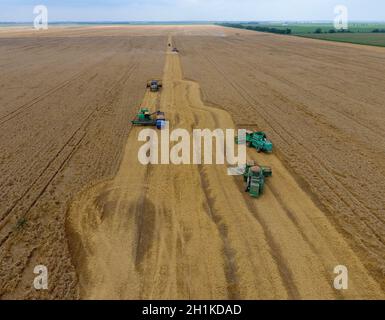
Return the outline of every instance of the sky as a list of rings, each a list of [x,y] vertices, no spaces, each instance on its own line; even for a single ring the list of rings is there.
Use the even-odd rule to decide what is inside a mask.
[[[37,5],[45,5],[48,9],[48,17],[50,22],[59,21],[149,21],[287,21],[312,21],[325,20],[332,21],[334,17],[334,6],[339,5],[345,5],[348,9],[350,20],[359,21],[385,21],[385,0],[379,0],[37,0],[0,0],[0,22],[28,22],[34,20],[33,8]]]

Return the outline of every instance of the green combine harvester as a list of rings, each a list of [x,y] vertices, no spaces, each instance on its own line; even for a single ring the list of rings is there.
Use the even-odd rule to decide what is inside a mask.
[[[132,122],[133,125],[146,126],[155,126],[160,130],[164,128],[166,124],[166,121],[164,112],[159,111],[152,113],[150,113],[149,109],[145,108],[141,108],[137,116]]]
[[[267,135],[263,132],[259,131],[247,131],[246,134],[246,140],[240,140],[238,136],[235,140],[237,144],[244,144],[246,143],[248,147],[254,147],[257,151],[258,152],[265,152],[269,153],[273,151],[273,145],[271,141],[267,139]]]
[[[246,190],[251,196],[255,198],[259,198],[263,194],[264,190],[265,183],[265,179],[272,176],[272,170],[270,167],[262,166],[257,166],[254,161],[249,161],[246,166],[243,176],[246,184]]]

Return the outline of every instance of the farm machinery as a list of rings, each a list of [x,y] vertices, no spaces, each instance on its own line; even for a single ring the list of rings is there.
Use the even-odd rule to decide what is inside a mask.
[[[267,136],[264,132],[258,131],[246,131],[246,140],[242,140],[238,137],[235,138],[235,142],[238,144],[244,144],[246,143],[248,147],[254,147],[257,151],[258,152],[265,152],[269,153],[273,151],[273,146],[272,141],[268,140]]]
[[[172,52],[177,53],[179,53],[179,51],[175,46],[172,50]]]
[[[133,125],[146,126],[155,126],[160,130],[164,128],[166,124],[166,121],[164,112],[159,111],[152,113],[146,108],[142,108],[137,115],[137,116],[132,122]]]
[[[253,161],[249,161],[246,165],[243,175],[244,181],[246,184],[246,190],[251,196],[255,198],[259,198],[263,194],[264,190],[265,183],[265,179],[272,176],[272,168],[264,166],[259,166]]]
[[[147,82],[147,88],[150,88],[150,91],[153,92],[158,92],[163,86],[162,81],[158,80],[151,80]]]

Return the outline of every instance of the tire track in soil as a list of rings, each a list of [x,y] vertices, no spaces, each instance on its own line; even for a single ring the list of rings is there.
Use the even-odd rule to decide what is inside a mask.
[[[213,59],[203,55],[197,51],[195,51],[196,53],[203,57],[217,70],[245,101],[251,105],[258,104],[260,103],[244,89],[236,83],[232,81],[224,71],[220,69]],[[287,131],[282,128],[272,115],[265,112],[263,117],[259,111],[259,116],[263,119],[279,138],[287,144],[289,144],[285,137],[276,129],[280,128],[287,136],[291,137],[291,141],[295,141],[294,137]],[[354,194],[343,185],[338,177],[334,176],[333,178],[345,192],[345,196],[347,195],[351,197],[350,202],[357,202],[362,205],[364,210],[366,210],[366,214],[371,216],[378,221],[381,221],[381,217],[377,215],[354,196]],[[297,143],[296,148],[302,148],[306,150],[305,154],[309,155],[314,160],[307,164],[314,170],[314,167],[323,168],[325,174],[330,174],[330,173],[323,161],[319,158],[315,156],[313,152],[302,144]],[[362,221],[371,231],[375,236],[377,241],[384,244],[384,241],[378,231],[366,222]],[[328,186],[332,191],[333,189],[328,179],[319,174],[318,178],[322,180],[324,184]],[[348,207],[353,208],[345,199],[341,197],[340,200]],[[278,106],[273,105],[277,108],[277,112],[281,112]],[[258,111],[253,108],[254,113]],[[257,110],[264,110],[262,107]]]
[[[54,87],[48,90],[44,93],[28,102],[21,105],[15,108],[10,112],[0,117],[0,125],[1,125],[13,119],[21,114],[26,110],[32,107],[36,104],[69,85],[75,81],[81,78],[84,73],[95,68],[95,66],[102,64],[106,61],[110,60],[114,55],[110,55],[102,60],[97,62],[92,65],[70,77],[70,78],[63,81]]]
[[[381,289],[343,238],[275,155],[263,155],[250,150],[248,157],[273,167],[274,177],[268,181],[265,195],[256,201],[244,193],[241,178],[227,176],[227,166],[205,165],[158,165],[142,166],[136,158],[141,144],[136,140],[141,128],[131,128],[120,169],[114,179],[101,182],[81,192],[74,200],[67,217],[67,233],[74,262],[79,278],[81,299],[298,299],[375,298],[384,297]],[[197,83],[183,80],[179,55],[167,52],[160,106],[170,121],[171,128],[229,129],[235,127],[230,115],[225,110],[204,106]],[[349,291],[337,292],[332,287],[334,278],[333,269],[340,264],[347,265],[350,273]],[[155,111],[160,94],[147,92],[142,104]]]
[[[21,196],[0,218],[0,232],[4,234],[4,228],[8,227],[9,229],[0,241],[0,247],[7,241],[12,234],[13,230],[8,222],[9,218],[20,202],[34,189],[50,170],[57,160],[61,158],[64,155],[64,159],[59,164],[59,165],[49,177],[47,181],[34,196],[30,204],[26,206],[22,213],[18,215],[18,219],[25,217],[36,204],[55,178],[58,175],[68,162],[76,151],[78,147],[82,142],[86,135],[86,129],[92,118],[99,112],[103,112],[103,108],[113,101],[118,94],[117,90],[122,84],[126,83],[138,66],[136,61],[123,75],[119,81],[106,93],[109,97],[102,107],[97,107],[90,112],[83,121],[78,128],[76,128],[72,134],[59,150],[49,161],[37,177]],[[67,155],[64,153],[67,149],[68,147],[70,149]]]

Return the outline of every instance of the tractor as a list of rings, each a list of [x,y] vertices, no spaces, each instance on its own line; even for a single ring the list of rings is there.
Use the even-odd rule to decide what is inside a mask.
[[[162,86],[162,81],[158,80],[151,80],[147,82],[147,88],[150,88],[150,91],[153,92],[158,92],[163,85]]]
[[[244,144],[246,143],[248,147],[254,147],[257,151],[258,153],[262,152],[266,152],[269,153],[273,151],[273,145],[271,141],[267,139],[267,137],[265,133],[260,131],[246,131],[246,141],[238,139],[240,138],[236,136],[235,142],[238,144]]]
[[[133,125],[146,126],[155,126],[160,130],[164,128],[166,124],[166,121],[164,112],[159,111],[152,113],[146,108],[142,108],[137,115],[137,116],[132,122]]]
[[[245,192],[249,193],[251,197],[258,198],[262,195],[264,191],[265,179],[272,176],[272,168],[264,166],[259,166],[253,161],[249,161],[246,165],[244,173],[243,172],[244,181],[246,184],[246,188]]]

